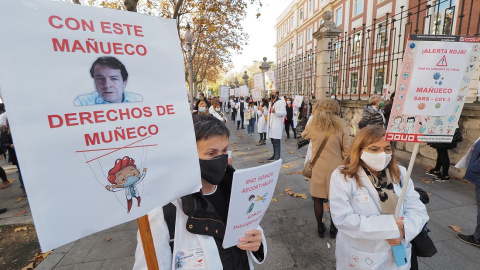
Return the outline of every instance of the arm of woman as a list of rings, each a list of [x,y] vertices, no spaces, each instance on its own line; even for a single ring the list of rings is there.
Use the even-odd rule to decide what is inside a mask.
[[[400,232],[393,215],[364,215],[356,213],[352,205],[352,201],[357,199],[353,197],[352,192],[353,191],[352,187],[357,187],[354,189],[359,189],[354,182],[353,186],[351,182],[356,180],[350,179],[345,182],[344,175],[340,173],[339,169],[336,169],[332,174],[330,182],[330,190],[329,194],[330,198],[330,208],[333,222],[342,233],[350,237],[358,239],[377,240],[383,240],[396,238],[400,238]],[[371,204],[373,209],[375,207],[371,197],[369,202],[358,202],[361,203]]]

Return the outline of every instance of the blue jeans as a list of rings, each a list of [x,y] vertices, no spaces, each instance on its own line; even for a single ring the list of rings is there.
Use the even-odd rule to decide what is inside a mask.
[[[480,239],[480,185],[475,185],[476,198],[477,204],[477,223],[476,230],[474,234],[474,235],[476,239]]]
[[[281,152],[280,143],[280,139],[275,139],[271,138],[271,143],[272,141],[274,153],[273,158],[276,160],[280,158],[280,150]]]
[[[249,120],[249,124],[247,128],[248,134],[254,134],[255,128],[256,118],[252,118]]]

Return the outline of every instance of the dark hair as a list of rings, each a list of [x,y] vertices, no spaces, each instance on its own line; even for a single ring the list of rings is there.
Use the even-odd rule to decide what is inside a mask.
[[[128,77],[128,73],[125,66],[117,58],[110,56],[102,56],[104,57],[99,57],[92,65],[90,71],[91,77],[94,78],[94,69],[96,65],[100,65],[108,67],[112,69],[119,69],[121,72],[121,74],[123,81],[127,81]]]
[[[269,103],[267,99],[265,97],[264,99],[263,97],[261,106],[264,107],[268,107]]]
[[[204,115],[199,114],[191,116],[193,117],[194,130],[195,132],[196,141],[206,140],[212,137],[225,137],[229,138],[230,134],[229,130],[223,122],[211,115]]]

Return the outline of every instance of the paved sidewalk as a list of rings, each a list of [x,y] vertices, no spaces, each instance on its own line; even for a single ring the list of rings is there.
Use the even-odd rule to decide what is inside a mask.
[[[297,151],[294,138],[286,141],[282,140],[282,157],[284,165],[289,164],[290,168],[282,168],[274,197],[279,201],[272,202],[261,224],[268,240],[268,255],[265,263],[255,268],[260,270],[281,269],[335,269],[334,247],[336,243],[327,236],[323,239],[318,238],[313,210],[313,202],[309,193],[309,183],[304,177],[293,172],[302,170],[306,147]],[[430,202],[427,206],[430,215],[429,228],[433,231],[429,234],[434,241],[439,252],[432,258],[420,258],[420,269],[480,269],[480,249],[463,243],[456,239],[454,231],[447,226],[451,225],[459,225],[466,234],[472,234],[476,225],[476,209],[474,189],[472,184],[454,180],[448,183],[433,183],[427,184],[418,180],[419,176],[430,181],[432,178],[423,173],[423,166],[415,166],[412,176],[415,185],[432,194]],[[137,221],[132,221],[84,238],[54,250],[36,269],[40,270],[53,269],[57,270],[72,269],[132,269],[136,242]],[[258,136],[246,136],[246,129],[237,131],[231,120],[228,125],[232,133],[230,139],[232,151],[236,145],[236,150],[233,154],[235,168],[240,169],[259,165],[272,155],[272,147],[269,142],[264,146],[254,146]],[[3,215],[15,214],[18,209],[27,209],[26,200],[16,203],[12,201],[21,195],[17,180],[12,187],[5,190],[0,190],[1,207],[10,207],[9,212],[0,216],[0,222],[21,222],[15,218],[4,218]],[[296,198],[284,194],[287,187],[295,192],[308,194],[308,199]],[[329,216],[325,215],[326,223],[329,229]],[[407,165],[406,159],[402,164]],[[286,172],[292,172],[289,176]]]

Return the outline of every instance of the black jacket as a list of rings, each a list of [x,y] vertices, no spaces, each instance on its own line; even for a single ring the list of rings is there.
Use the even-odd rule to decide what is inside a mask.
[[[364,108],[362,117],[358,124],[359,128],[361,129],[368,125],[379,125],[384,126],[384,122],[381,109],[377,109],[372,106],[374,105],[366,105]]]

